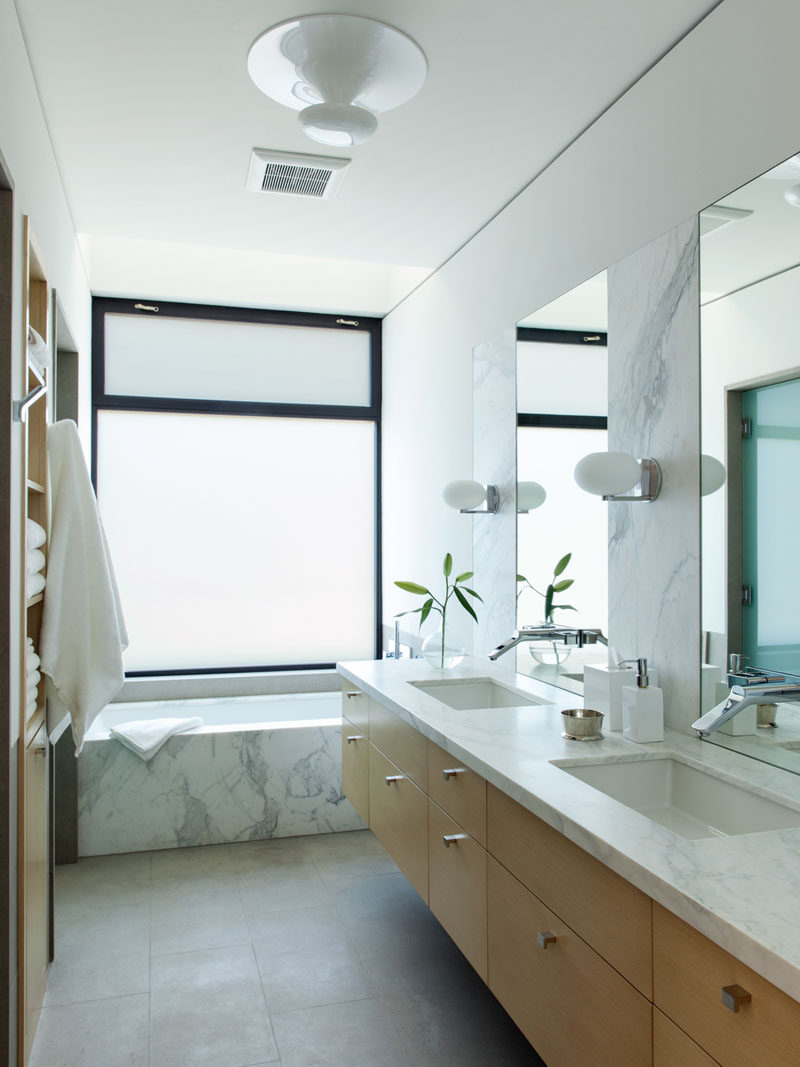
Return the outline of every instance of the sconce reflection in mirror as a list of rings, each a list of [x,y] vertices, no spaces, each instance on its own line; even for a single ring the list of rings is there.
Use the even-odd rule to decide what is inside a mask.
[[[589,493],[600,496],[606,501],[650,502],[656,499],[661,489],[662,479],[660,466],[654,458],[637,459],[628,454],[619,452],[596,452],[583,457],[575,467],[574,478],[579,487]],[[631,490],[631,495],[621,495]]]
[[[539,507],[545,502],[547,495],[546,491],[542,485],[533,481],[521,481],[517,483],[517,514],[527,514],[531,511]]]
[[[700,474],[701,482],[701,496],[708,496],[719,490],[726,483],[726,470],[723,464],[716,458],[702,453]]]
[[[446,484],[442,494],[445,503],[463,514],[493,514],[497,512],[499,505],[499,492],[494,484],[485,485],[473,480],[456,480]]]

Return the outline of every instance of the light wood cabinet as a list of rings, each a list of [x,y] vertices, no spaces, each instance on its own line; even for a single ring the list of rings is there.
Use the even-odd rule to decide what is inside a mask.
[[[369,740],[390,760],[424,791],[427,786],[427,740],[417,730],[405,723],[376,701],[370,701],[369,710]]]
[[[428,798],[399,768],[373,746],[369,756],[369,808],[371,828],[424,901],[428,903],[428,834],[427,830]]]
[[[727,1067],[796,1067],[800,1060],[800,1005],[751,969],[664,908],[654,904],[654,1003],[713,1058]]]
[[[372,702],[366,694],[351,684],[345,681],[342,686],[342,715],[355,727],[357,731],[369,737],[369,707]]]
[[[439,807],[429,800],[428,819],[429,890],[429,906],[453,940],[483,980],[487,980],[487,951],[486,934],[487,918],[486,867],[487,859],[485,849]]]
[[[575,1067],[579,1064],[590,1064],[594,1067],[649,1067],[652,1061],[651,1004],[581,939],[561,918],[551,911],[490,855],[488,861],[488,981],[491,989],[549,1067]]]
[[[454,819],[481,845],[486,845],[486,780],[429,739],[427,760],[428,778],[427,791],[430,798]]]
[[[653,1009],[653,1067],[717,1067],[717,1063],[677,1026],[657,1008]]]
[[[361,732],[355,725],[343,717],[341,730],[342,734],[342,784],[344,793],[360,816],[369,824],[369,742],[365,733]]]
[[[652,903],[650,898],[493,786],[488,785],[487,849],[547,906],[553,909],[606,960],[648,998],[652,1000]]]

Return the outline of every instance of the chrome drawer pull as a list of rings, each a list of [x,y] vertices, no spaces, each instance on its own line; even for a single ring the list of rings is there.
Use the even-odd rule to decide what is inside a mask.
[[[537,942],[539,947],[546,950],[548,946],[557,942],[557,938],[555,934],[550,931],[540,931],[537,935]]]
[[[466,839],[468,835],[464,833],[457,833],[455,834],[449,834],[443,835],[443,842],[445,846],[449,848],[450,846],[460,840]]]
[[[348,744],[359,741],[364,739],[363,735],[347,735],[346,738]]]
[[[346,695],[347,699],[350,699],[363,696],[364,694],[359,691],[347,691],[345,695]]]
[[[750,993],[738,984],[722,987],[721,994],[722,1003],[732,1012],[737,1013],[742,1005],[752,1002],[752,997]]]
[[[466,773],[466,768],[458,768],[442,769],[442,776],[445,781],[447,781],[452,777],[462,774]]]
[[[392,775],[388,776],[385,776],[385,780],[388,787],[390,785],[394,782],[399,782],[403,780],[405,776],[401,775]]]

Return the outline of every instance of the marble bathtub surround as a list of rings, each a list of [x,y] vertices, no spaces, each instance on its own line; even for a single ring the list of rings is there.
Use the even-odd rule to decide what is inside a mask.
[[[663,473],[663,487],[657,501],[648,504],[609,502],[609,640],[631,657],[645,657],[659,670],[659,684],[664,690],[665,725],[688,732],[700,700],[698,658],[700,644],[699,565],[700,523],[699,482],[699,314],[698,219],[693,217],[608,269],[609,450],[657,457]]]
[[[490,678],[509,684],[548,704],[467,712],[453,710],[409,682],[430,679],[429,669],[415,661],[340,663],[341,675],[600,861],[791,996],[800,1001],[800,932],[796,919],[797,886],[800,882],[800,829],[787,829],[702,840],[687,840],[567,774],[553,762],[632,760],[672,754],[718,778],[742,784],[753,792],[800,810],[800,778],[666,728],[663,743],[637,745],[613,734],[593,743],[588,757],[584,745],[561,738],[561,710],[575,705],[573,696],[474,657],[447,676]]]

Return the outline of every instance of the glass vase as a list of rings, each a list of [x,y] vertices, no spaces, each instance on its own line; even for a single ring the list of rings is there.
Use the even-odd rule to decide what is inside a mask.
[[[463,661],[465,654],[465,650],[456,634],[452,633],[449,627],[446,628],[444,638],[441,627],[426,637],[422,646],[422,656],[433,669],[449,669],[455,667]]]
[[[567,645],[561,641],[556,640],[550,641],[542,640],[531,642],[528,646],[529,652],[533,660],[543,666],[558,666],[566,661],[572,653],[572,646]],[[540,627],[555,627],[554,623],[541,623]]]

